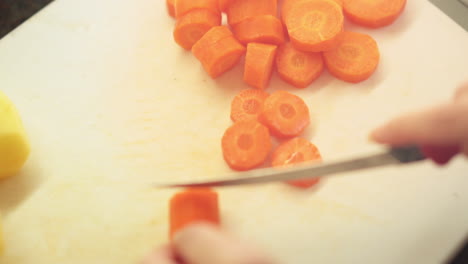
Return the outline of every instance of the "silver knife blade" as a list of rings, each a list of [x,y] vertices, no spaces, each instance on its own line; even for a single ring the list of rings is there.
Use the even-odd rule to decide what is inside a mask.
[[[287,168],[277,168],[259,169],[246,172],[241,176],[216,179],[201,182],[160,184],[156,183],[152,187],[163,188],[190,187],[219,187],[265,183],[290,180],[319,178],[320,177],[343,172],[348,172],[396,164],[404,164],[424,160],[425,158],[417,146],[406,146],[404,147],[393,148],[383,152],[354,159],[319,165],[299,165]]]

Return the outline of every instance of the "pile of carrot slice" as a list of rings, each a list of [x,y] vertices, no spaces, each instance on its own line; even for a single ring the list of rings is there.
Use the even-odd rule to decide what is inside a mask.
[[[252,169],[265,164],[269,156],[272,156],[271,165],[276,168],[304,162],[321,161],[321,156],[317,147],[313,144],[300,136],[310,123],[310,117],[309,110],[305,102],[299,97],[286,91],[280,90],[271,94],[259,89],[244,89],[233,100],[231,104],[231,118],[235,123],[225,131],[222,140],[222,150],[225,161],[232,169],[242,171]],[[319,180],[302,180],[287,182],[295,187],[307,188],[316,184]],[[272,144],[271,135],[283,142],[272,152]]]
[[[372,37],[365,34],[346,31],[344,24],[345,18],[358,25],[370,28],[378,28],[390,25],[398,18],[405,8],[406,0],[272,0],[166,0],[168,13],[177,20],[173,33],[175,42],[183,48],[191,51],[201,63],[206,72],[213,78],[217,78],[238,64],[242,57],[246,57],[244,68],[244,82],[256,89],[267,89],[274,67],[284,81],[298,88],[306,88],[319,77],[326,67],[333,76],[343,81],[353,83],[361,82],[369,78],[375,71],[380,59],[378,45]],[[227,15],[227,25],[222,25],[222,12]]]
[[[225,161],[232,169],[241,171],[253,169],[263,165],[281,167],[306,162],[320,162],[322,157],[317,147],[301,135],[310,123],[310,114],[306,103],[299,97],[286,91],[266,92],[274,67],[281,79],[297,88],[306,88],[319,78],[325,68],[335,77],[345,82],[356,83],[364,81],[373,75],[379,63],[380,54],[377,42],[369,35],[345,30],[344,24],[345,18],[354,23],[367,28],[378,28],[390,25],[398,18],[405,8],[406,0],[214,0],[166,0],[167,12],[177,20],[173,33],[175,42],[183,48],[192,52],[210,77],[217,78],[234,67],[245,57],[243,81],[253,88],[243,90],[232,100],[230,117],[234,123],[225,132],[222,138],[222,150]],[[202,221],[218,225],[220,221],[217,192],[209,189],[188,189],[174,195],[170,202],[170,237],[189,224]],[[317,179],[290,181],[286,183],[299,188],[308,188],[318,183]],[[274,149],[272,137],[278,138],[280,144]],[[222,25],[222,12],[227,15],[227,25]]]

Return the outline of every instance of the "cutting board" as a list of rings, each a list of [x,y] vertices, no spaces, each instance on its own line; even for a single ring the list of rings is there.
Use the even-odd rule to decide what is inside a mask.
[[[7,249],[0,263],[9,264],[44,263],[137,263],[150,249],[168,241],[167,203],[174,190],[158,190],[150,187],[149,183],[207,179],[231,173],[221,156],[220,138],[229,124],[229,105],[234,95],[244,88],[241,64],[215,81],[210,79],[193,56],[175,45],[172,38],[173,20],[166,15],[164,1],[92,0],[57,0],[22,26],[0,41],[0,88],[16,103],[30,137],[33,152],[21,175],[0,183],[0,205]],[[258,245],[282,263],[440,263],[453,252],[468,232],[468,162],[460,157],[442,169],[429,163],[406,167],[395,167],[343,174],[328,178],[313,190],[301,191],[280,183],[256,186],[219,189],[223,223],[227,230]],[[426,0],[410,0],[402,17],[392,26],[374,31],[346,24],[348,29],[371,34],[378,41],[382,56],[378,71],[367,81],[354,85],[339,81],[326,72],[306,90],[296,90],[274,75],[269,90],[285,89],[302,97],[310,107],[313,124],[304,135],[319,146],[325,160],[335,160],[373,152],[382,149],[368,140],[368,132],[393,116],[450,99],[458,83],[467,78],[468,34]]]

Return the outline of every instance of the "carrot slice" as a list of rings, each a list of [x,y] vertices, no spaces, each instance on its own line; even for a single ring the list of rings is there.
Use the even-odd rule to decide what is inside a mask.
[[[288,14],[289,12],[289,10],[294,3],[300,1],[309,1],[307,0],[284,0],[281,9],[281,19],[282,17],[284,23],[285,19],[285,14]],[[332,0],[341,6],[342,8],[343,6],[343,0]]]
[[[182,17],[184,15],[196,9],[208,9],[216,13],[220,13],[218,6],[218,0],[174,0],[175,2],[175,12],[176,18]]]
[[[268,127],[274,135],[280,138],[294,137],[300,135],[309,124],[310,120],[309,110],[305,102],[300,97],[285,91],[280,90],[273,93],[266,99],[263,106],[263,110],[260,116],[260,121]]]
[[[291,41],[295,48],[303,51],[314,52],[319,52],[333,49],[336,45],[340,35],[343,30],[343,25],[344,19],[341,6],[332,0],[301,0],[292,2],[289,7],[285,8],[283,15],[284,19]]]
[[[269,44],[279,45],[285,42],[284,30],[282,22],[277,18],[271,15],[262,15],[246,19],[233,26],[233,31],[236,37],[241,43],[246,44],[252,42],[264,43]]]
[[[355,83],[363,81],[370,77],[376,69],[378,65],[380,56],[378,47],[376,41],[368,35],[354,32],[344,32],[341,40],[338,46],[335,50],[326,52],[323,53],[326,66],[332,75],[344,81]]]
[[[249,43],[247,46],[247,51],[245,60],[244,77],[244,81],[251,86],[258,89],[265,89],[267,86],[271,77],[277,47],[273,45],[257,43]]]
[[[227,11],[227,10],[229,6],[232,1],[233,0],[218,0],[218,2],[219,10],[223,12]]]
[[[298,88],[304,88],[308,86],[322,74],[324,68],[324,64],[322,56],[320,53],[315,53],[303,52],[296,49],[289,42],[279,47],[276,57],[276,65],[279,76],[285,81]]]
[[[227,10],[227,16],[229,25],[233,26],[240,22],[244,20],[255,16],[264,15],[268,15],[277,16],[277,0],[232,0]]]
[[[255,89],[246,89],[241,91],[238,95],[236,95],[231,104],[231,119],[235,122],[240,121],[253,120],[257,120],[260,114],[263,107],[264,102],[269,94],[261,90]]]
[[[303,138],[297,137],[284,142],[278,146],[272,155],[272,167],[278,167],[291,166],[292,164],[296,164],[305,162],[310,161],[321,161],[322,159],[319,151],[317,147],[313,144],[307,140]],[[287,183],[294,186],[301,188],[308,188],[314,185],[320,181],[317,177],[313,179],[309,179],[288,181]]]
[[[166,5],[167,11],[170,16],[175,17],[175,0],[166,0]]]
[[[240,171],[252,169],[262,164],[266,159],[271,149],[271,143],[270,134],[267,127],[255,120],[248,120],[246,121],[238,121],[228,128],[224,134],[222,140],[222,147],[224,159],[231,168],[235,170],[240,170]]]
[[[219,13],[215,13],[208,9],[196,9],[178,18],[176,24],[173,34],[175,41],[182,47],[187,50],[190,50],[195,43],[210,29],[215,26],[221,25],[221,16]]]
[[[170,225],[169,232],[170,239],[174,234],[191,224],[198,222],[207,222],[212,224],[219,225],[220,221],[218,200],[218,196],[216,192],[207,188],[194,188],[192,189],[188,189],[181,192],[177,193],[171,198],[169,206],[170,207],[169,218]]]
[[[393,23],[400,15],[403,11],[406,4],[406,0],[375,0],[371,1],[365,0],[343,0],[343,7],[345,15],[353,22],[362,26],[373,28],[377,28],[389,25]]]
[[[216,78],[236,65],[241,57],[246,51],[245,47],[237,41],[230,30],[224,26],[217,26],[212,28],[198,41],[192,46],[192,51],[195,56],[202,64],[205,70],[212,78]]]

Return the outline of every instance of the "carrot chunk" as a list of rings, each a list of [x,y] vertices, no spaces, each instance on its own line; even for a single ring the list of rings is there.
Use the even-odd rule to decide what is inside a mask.
[[[343,30],[344,17],[341,6],[332,0],[304,0],[292,2],[283,12],[284,21],[286,25],[291,41],[295,48],[303,51],[314,52],[319,52],[334,49],[339,39],[340,34]]]
[[[172,17],[175,17],[175,0],[166,0],[166,6],[168,14]]]
[[[343,0],[343,7],[345,15],[353,22],[362,26],[373,28],[377,28],[386,26],[392,24],[400,15],[403,11],[406,5],[406,0],[376,0],[372,1],[364,0]]]
[[[235,170],[240,170],[240,171],[252,169],[262,164],[266,159],[271,149],[271,141],[270,134],[267,127],[255,120],[249,120],[247,121],[238,121],[228,128],[224,134],[222,140],[222,147],[224,159],[231,168]]]
[[[324,64],[322,56],[320,53],[303,52],[296,49],[289,43],[286,43],[279,47],[276,57],[276,65],[278,74],[284,81],[298,88],[304,88],[308,86],[322,74],[324,68]]]
[[[192,52],[195,56],[202,64],[205,70],[212,78],[216,78],[236,65],[241,57],[246,51],[245,47],[237,41],[230,30],[224,26],[217,26],[212,28],[201,37],[192,47]]]
[[[273,45],[256,43],[249,43],[247,47],[247,51],[246,55],[244,73],[244,81],[251,86],[258,89],[262,90],[266,88],[270,80],[274,62],[277,47]]]
[[[232,121],[236,122],[239,121],[253,120],[257,120],[262,110],[264,102],[269,94],[261,90],[255,89],[246,89],[241,91],[238,95],[236,95],[231,104],[231,114],[230,114]]]
[[[301,163],[309,161],[321,161],[322,159],[319,151],[317,147],[313,144],[307,140],[303,138],[297,137],[284,142],[278,146],[272,155],[272,167],[283,167]],[[293,186],[301,188],[308,188],[318,183],[319,179],[317,177],[313,179],[308,179],[288,181],[287,183]]]
[[[212,224],[219,225],[220,223],[219,207],[218,202],[218,194],[214,191],[207,188],[191,188],[175,194],[171,199],[169,205],[169,220],[170,224],[169,233],[170,238],[172,238],[174,234],[191,224],[199,222],[207,222]]]
[[[338,46],[335,50],[329,51],[323,53],[326,66],[332,75],[344,81],[356,83],[366,80],[371,76],[378,66],[380,56],[378,47],[376,41],[368,35],[354,32],[344,32],[341,40]]]
[[[175,17],[178,18],[196,9],[208,9],[216,13],[220,13],[218,6],[218,1],[216,0],[174,0],[175,5]]]
[[[227,10],[227,16],[229,25],[233,26],[240,22],[244,20],[255,16],[264,15],[268,15],[277,16],[277,0],[232,0]]]
[[[283,138],[294,137],[300,135],[309,124],[310,120],[309,110],[305,102],[300,97],[285,91],[280,90],[273,93],[266,99],[263,106],[263,110],[259,118],[261,122],[267,126],[276,137]]]
[[[245,20],[233,26],[233,32],[236,37],[241,43],[245,44],[253,42],[278,45],[284,43],[285,39],[284,32],[284,28],[282,23],[279,19],[274,16],[270,15],[262,15],[260,16],[256,16]]]
[[[221,23],[221,16],[219,13],[215,13],[207,9],[196,9],[186,14],[178,19],[177,20],[175,28],[173,35],[176,42],[178,44],[186,50],[190,50],[195,43],[210,29],[215,26],[219,26]]]

